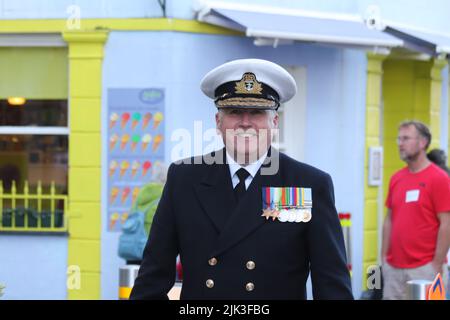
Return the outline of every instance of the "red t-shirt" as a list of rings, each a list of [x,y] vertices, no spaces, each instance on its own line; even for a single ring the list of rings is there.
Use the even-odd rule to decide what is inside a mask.
[[[450,180],[446,172],[432,163],[428,167],[417,173],[411,173],[406,166],[391,177],[386,205],[391,211],[391,228],[390,245],[386,258],[388,263],[397,268],[415,268],[427,264],[433,260],[436,247],[439,224],[437,213],[450,211]]]

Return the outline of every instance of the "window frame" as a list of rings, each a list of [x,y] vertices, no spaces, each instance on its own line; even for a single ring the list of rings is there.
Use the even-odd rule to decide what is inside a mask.
[[[68,235],[68,214],[69,194],[54,194],[54,184],[52,183],[50,194],[45,195],[41,191],[41,185],[39,182],[37,194],[28,194],[28,183],[21,194],[13,193],[7,194],[14,200],[21,198],[25,201],[36,198],[37,202],[47,198],[62,200],[64,204],[63,221],[63,227],[58,227],[52,226],[53,219],[49,228],[41,228],[42,216],[39,220],[38,228],[30,227],[27,221],[24,228],[13,226],[11,223],[11,228],[5,228],[0,220],[0,233],[21,233],[26,234],[35,233],[39,233],[57,235],[61,234]],[[0,46],[5,47],[34,47],[38,44],[39,47],[67,47],[67,44],[60,33],[37,33],[35,34],[14,34],[0,35]],[[42,135],[65,136],[70,143],[70,100],[69,95],[61,100],[67,100],[67,122],[66,126],[48,126],[44,127],[19,125],[15,126],[0,126],[0,135]],[[0,186],[0,202],[5,198],[2,186]],[[69,148],[66,153],[69,155]],[[0,215],[3,219],[2,211]],[[0,294],[1,292],[1,284],[0,286]],[[6,100],[6,97],[1,98]],[[68,168],[70,163],[67,163]],[[27,220],[25,215],[25,222]]]

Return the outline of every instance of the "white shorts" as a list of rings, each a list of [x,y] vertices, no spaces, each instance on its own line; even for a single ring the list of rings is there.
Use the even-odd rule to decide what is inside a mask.
[[[383,284],[383,300],[404,300],[408,299],[407,292],[407,281],[414,280],[426,280],[433,281],[437,274],[431,263],[415,268],[396,268],[386,263],[382,264]],[[442,276],[446,292],[448,292],[448,265],[444,263],[443,268]]]

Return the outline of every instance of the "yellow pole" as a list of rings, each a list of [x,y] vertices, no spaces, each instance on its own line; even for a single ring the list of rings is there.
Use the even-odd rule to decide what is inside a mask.
[[[24,186],[23,192],[24,206],[24,227],[27,228],[29,227],[28,214],[29,205],[28,192],[28,182],[26,179]]]

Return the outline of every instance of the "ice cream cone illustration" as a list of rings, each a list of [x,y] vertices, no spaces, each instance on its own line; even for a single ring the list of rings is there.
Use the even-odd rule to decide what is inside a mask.
[[[140,188],[138,187],[134,187],[132,193],[132,199],[133,203],[135,202],[140,190]]]
[[[137,125],[141,119],[141,114],[137,112],[135,112],[132,117],[132,129],[134,129]]]
[[[160,169],[162,165],[163,164],[159,161],[154,161],[152,165],[152,166],[154,170],[156,169]]]
[[[139,135],[135,134],[132,136],[132,140],[131,147],[132,151],[134,152],[137,145],[141,139]]]
[[[121,200],[122,205],[125,202],[129,195],[131,190],[130,187],[125,187],[122,191]]]
[[[148,112],[144,114],[143,121],[143,129],[147,129],[146,128],[151,120],[152,118],[152,113]]]
[[[124,212],[123,214],[122,212],[121,219],[121,224],[124,224],[128,217],[128,212]]]
[[[127,111],[126,113],[123,113],[121,119],[121,128],[123,129],[126,125],[129,119],[130,119],[130,115]]]
[[[108,127],[112,128],[114,127],[119,118],[119,115],[115,112],[110,115],[110,126]]]
[[[142,167],[143,167],[142,175],[145,176],[150,168],[151,168],[152,165],[150,161],[146,161],[144,162]]]
[[[163,136],[160,134],[158,134],[154,139],[152,149],[154,153],[158,148],[163,139]]]
[[[123,177],[127,170],[128,170],[129,166],[129,162],[125,160],[121,162],[120,169],[120,177]]]
[[[121,145],[120,147],[122,151],[126,146],[126,145],[128,142],[130,138],[131,137],[127,134],[124,134],[121,138]]]
[[[112,160],[110,163],[109,168],[109,175],[110,177],[113,176],[118,166],[118,162],[116,160]]]
[[[157,112],[154,116],[154,118],[153,116],[154,122],[153,129],[156,129],[159,125],[163,119],[163,114],[161,112]]]
[[[114,213],[110,216],[110,219],[109,230],[113,230],[114,227],[120,216],[119,213],[116,212]]]
[[[151,141],[152,140],[152,136],[149,134],[145,134],[142,138],[142,151],[145,151],[148,145]]]
[[[131,167],[132,173],[132,177],[133,179],[136,174],[140,166],[140,163],[139,162],[135,160],[135,162],[134,160]]]
[[[110,138],[110,149],[113,150],[119,138],[120,137],[116,134],[113,134]]]
[[[110,203],[113,204],[117,197],[119,193],[119,188],[117,187],[113,187],[111,190],[111,194]]]

